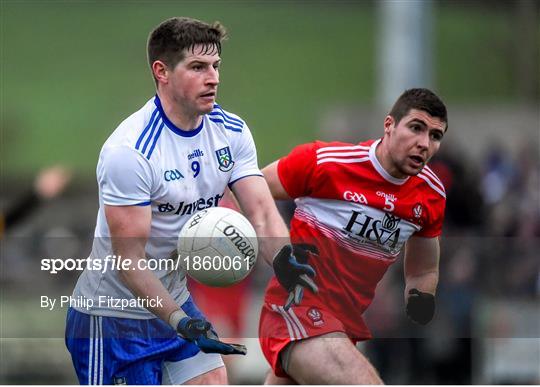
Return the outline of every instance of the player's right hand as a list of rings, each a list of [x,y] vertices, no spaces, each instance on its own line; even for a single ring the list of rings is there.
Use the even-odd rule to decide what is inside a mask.
[[[247,349],[244,345],[236,344],[229,344],[220,341],[216,333],[213,329],[211,324],[203,319],[196,319],[185,317],[179,321],[176,331],[184,339],[194,342],[204,353],[217,353],[225,355],[236,354],[247,355]]]
[[[315,271],[307,262],[309,254],[318,255],[318,250],[316,246],[307,244],[296,244],[292,245],[285,245],[276,255],[273,261],[273,267],[278,282],[290,293],[283,309],[288,310],[292,304],[298,305],[303,297],[303,289],[307,288],[314,293],[318,293],[318,288],[312,279],[315,275]]]

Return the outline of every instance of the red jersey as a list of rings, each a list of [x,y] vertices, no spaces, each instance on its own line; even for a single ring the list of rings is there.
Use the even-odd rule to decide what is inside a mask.
[[[356,145],[338,142],[328,143],[318,141],[298,146],[288,155],[278,161],[278,176],[286,192],[295,200],[297,207],[291,223],[291,243],[309,243],[317,245],[320,253],[318,257],[312,256],[309,262],[317,273],[315,280],[319,288],[319,293],[315,295],[306,290],[301,305],[319,305],[331,311],[343,324],[348,334],[353,337],[365,336],[365,327],[360,323],[362,314],[372,301],[376,286],[390,265],[395,262],[406,241],[412,236],[436,237],[441,234],[445,204],[445,190],[439,178],[426,166],[418,175],[400,179],[391,176],[383,168],[375,156],[375,150],[380,140],[372,140]],[[265,299],[266,303],[283,304],[287,298],[287,293],[273,277],[267,289]]]

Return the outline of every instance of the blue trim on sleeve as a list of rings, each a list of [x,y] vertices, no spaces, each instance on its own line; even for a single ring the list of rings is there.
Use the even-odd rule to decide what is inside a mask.
[[[235,127],[226,125],[224,121],[220,119],[216,118],[209,118],[210,121],[223,124],[223,127],[229,130],[236,132],[242,132],[242,129]]]
[[[164,123],[162,122],[155,137],[152,145],[146,157],[149,160],[156,145],[158,139],[161,133],[164,126]]]
[[[197,135],[203,128],[204,119],[202,120],[200,125],[196,128],[192,130],[187,131],[177,127],[170,121],[163,110],[159,96],[156,94],[154,101],[155,104],[159,110],[161,114],[162,119],[166,126],[174,133],[183,137],[193,137]]]
[[[223,110],[219,104],[214,104],[214,109],[218,109],[223,115],[223,116],[227,118],[231,121],[236,123],[242,126],[244,125],[244,122],[241,120],[237,118],[233,117],[229,115]]]
[[[151,201],[146,201],[148,202],[143,202],[135,204],[137,206],[146,206],[151,204]]]
[[[139,150],[139,147],[141,143],[147,132],[151,126],[156,116],[156,113],[158,113],[158,109],[156,108],[153,112],[149,121],[147,125],[138,139],[136,144],[135,149]]]
[[[252,175],[247,175],[239,178],[233,181],[228,183],[228,187],[231,188],[233,184],[240,180],[245,178],[247,177],[256,176],[264,178],[265,177],[261,174],[250,174]]]
[[[158,113],[158,115],[152,126],[152,128],[150,134],[145,142],[141,152],[144,154],[145,154],[147,148],[151,140],[154,135],[155,130],[159,121],[160,121],[160,116]]]
[[[241,129],[243,128],[243,122],[242,124],[238,124],[238,123],[232,120],[227,118],[221,111],[217,111],[215,110],[207,114],[210,116],[218,116],[214,118],[217,119],[222,119],[224,122]]]

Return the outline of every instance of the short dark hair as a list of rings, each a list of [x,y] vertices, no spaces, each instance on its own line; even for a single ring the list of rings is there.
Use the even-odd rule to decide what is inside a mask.
[[[405,91],[396,101],[389,114],[397,123],[413,109],[422,110],[446,123],[447,128],[448,126],[448,120],[446,107],[440,98],[436,94],[429,90],[424,88],[413,88]]]
[[[160,24],[150,33],[147,45],[148,59],[150,66],[157,60],[161,60],[169,67],[174,67],[185,58],[185,50],[193,50],[196,45],[204,45],[205,52],[211,52],[216,49],[221,55],[221,42],[226,39],[227,35],[226,29],[217,21],[212,24],[209,24],[195,19],[184,17],[175,17],[164,21]]]

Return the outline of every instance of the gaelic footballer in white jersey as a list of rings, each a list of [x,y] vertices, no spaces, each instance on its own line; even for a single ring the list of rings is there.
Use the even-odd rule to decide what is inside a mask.
[[[236,115],[225,111],[217,103],[211,112],[205,115],[199,127],[191,131],[185,131],[175,126],[165,115],[157,94],[139,110],[122,122],[106,141],[101,150],[97,167],[97,177],[99,189],[99,208],[91,255],[92,259],[102,259],[113,255],[109,231],[104,212],[104,205],[135,205],[152,207],[151,231],[146,247],[146,259],[159,260],[168,259],[176,246],[176,238],[183,225],[192,214],[206,208],[218,206],[227,185],[247,176],[262,175],[258,167],[256,151],[252,136],[246,123]],[[147,319],[156,317],[145,308],[137,307],[121,310],[99,302],[99,296],[110,296],[121,299],[130,299],[134,297],[132,293],[121,281],[116,270],[91,270],[87,268],[80,277],[75,288],[73,297],[82,297],[93,301],[90,308],[74,308],[82,312],[97,315],[117,317]],[[181,305],[190,297],[185,285],[185,276],[182,272],[164,268],[153,271],[178,304]]]

